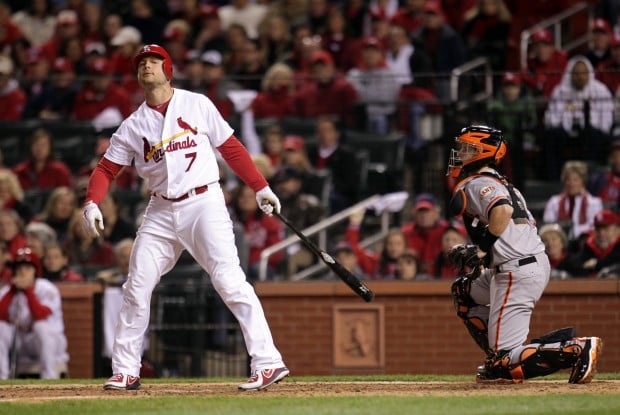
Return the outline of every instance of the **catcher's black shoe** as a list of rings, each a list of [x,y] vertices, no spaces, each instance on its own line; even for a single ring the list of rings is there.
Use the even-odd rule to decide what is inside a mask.
[[[570,377],[568,382],[574,384],[583,384],[591,382],[596,372],[597,362],[598,358],[602,351],[603,343],[601,339],[597,337],[580,338],[579,340],[583,341],[582,351],[573,367]]]
[[[482,384],[514,384],[521,383],[524,381],[521,379],[510,379],[498,377],[490,373],[487,369],[485,365],[482,365],[477,367],[476,382]]]

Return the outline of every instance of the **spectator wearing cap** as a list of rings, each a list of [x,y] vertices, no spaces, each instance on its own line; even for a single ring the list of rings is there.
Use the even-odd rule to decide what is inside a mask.
[[[291,166],[298,170],[303,172],[307,176],[313,173],[314,169],[309,159],[307,151],[303,137],[296,135],[286,135],[284,138],[283,145],[282,164],[284,165]],[[309,189],[309,182],[303,185],[305,189]]]
[[[131,108],[134,110],[144,101],[144,93],[135,75],[135,68],[132,60],[142,43],[142,34],[136,27],[130,26],[123,26],[119,30],[110,40],[110,72],[117,80],[122,89],[130,95]],[[89,63],[92,67],[95,58]]]
[[[415,48],[422,50],[429,56],[432,66],[433,71],[440,74],[450,73],[452,70],[466,61],[467,50],[460,36],[453,27],[446,22],[444,12],[440,2],[436,0],[428,0],[423,7],[424,13],[423,26],[413,34],[412,39]],[[445,100],[449,99],[449,79],[445,77],[438,77],[435,82],[434,87],[434,92],[441,100]]]
[[[334,259],[342,265],[346,269],[361,280],[367,280],[371,278],[363,271],[359,265],[357,256],[352,245],[345,241],[338,242],[333,250]],[[321,278],[327,280],[339,280],[339,278],[334,272],[330,270]]]
[[[508,155],[502,162],[502,169],[504,173],[517,188],[522,187],[525,179],[526,169],[521,167],[517,168],[524,159],[524,148],[530,151],[534,148],[536,139],[533,133],[537,125],[537,116],[536,107],[530,92],[525,88],[523,88],[522,77],[519,73],[511,72],[505,72],[501,80],[501,88],[489,105],[489,110],[493,126],[503,131],[505,138],[509,145],[510,151]]]
[[[261,88],[251,104],[251,108],[255,119],[260,120],[260,119],[271,118],[280,120],[284,117],[293,115],[294,95],[295,89],[294,72],[286,63],[276,63],[267,70],[261,82]]]
[[[442,251],[442,246],[441,239],[443,234],[449,223],[442,217],[441,210],[436,198],[431,193],[420,193],[414,200],[412,207],[412,221],[403,225],[401,228],[407,239],[407,246],[415,251],[418,255],[419,272],[423,274],[431,275],[435,274],[433,268],[436,260]]]
[[[596,78],[602,82],[608,87],[610,91],[615,97],[615,123],[616,125],[620,124],[620,112],[618,103],[618,99],[620,91],[620,76],[617,75],[620,73],[620,33],[613,33],[611,36],[609,51],[610,51],[610,58],[600,63],[595,67],[596,73]]]
[[[592,229],[595,215],[603,209],[602,200],[598,197],[591,194],[586,187],[588,176],[587,164],[582,161],[572,160],[564,163],[560,177],[563,187],[561,192],[549,198],[544,208],[543,223],[558,223],[567,229],[568,240],[575,241],[588,235]]]
[[[26,96],[24,91],[20,86],[18,82],[13,76],[14,67],[13,60],[9,57],[5,55],[0,55],[0,120],[5,121],[16,121],[21,119],[26,101]]]
[[[51,71],[51,82],[45,86],[40,93],[31,95],[28,99],[24,112],[24,118],[38,118],[48,120],[69,120],[72,114],[76,96],[79,88],[76,82],[76,74],[72,63],[68,58],[62,57],[57,57],[54,62]]]
[[[601,82],[595,78],[594,70],[589,60],[581,55],[576,55],[570,59],[563,74],[562,81],[553,90],[545,113],[544,124],[545,129],[540,143],[547,180],[557,178],[562,163],[569,159],[575,159],[584,160],[599,164],[604,164],[611,140],[611,130],[613,123],[613,114],[614,108],[613,97],[608,88]]]
[[[353,123],[354,107],[358,100],[358,94],[354,86],[344,77],[339,76],[334,65],[333,59],[328,52],[322,50],[314,52],[311,58],[311,78],[294,96],[294,110],[297,117],[312,118],[325,115],[336,117],[349,126]]]
[[[530,45],[528,53],[527,66],[527,71],[523,75],[523,80],[525,84],[532,92],[536,96],[550,97],[553,90],[560,82],[568,60],[566,51],[556,48],[552,33],[547,29],[539,29],[533,33],[530,39]]]
[[[357,104],[363,106],[365,114],[367,132],[379,134],[386,134],[392,129],[396,110],[396,102],[401,86],[397,80],[396,74],[388,66],[385,60],[383,45],[377,37],[367,37],[362,40],[361,62],[347,73],[347,78],[355,89],[359,98]]]
[[[27,97],[28,96],[40,93],[49,81],[51,67],[52,61],[47,60],[40,47],[29,47],[25,53],[25,61],[26,65],[23,71],[20,83]]]
[[[11,17],[12,22],[17,26],[32,46],[39,46],[52,38],[56,27],[56,18],[53,13],[52,4],[49,0],[36,0],[31,2],[31,6],[15,12]]]
[[[58,55],[59,57],[59,50],[64,42],[72,38],[80,38],[81,31],[79,19],[77,12],[70,9],[63,9],[56,16],[56,29],[53,37],[44,43],[40,45],[41,50],[43,55],[49,62],[53,62]]]
[[[475,6],[466,13],[464,17],[465,20],[460,33],[465,43],[469,59],[473,59],[479,57],[484,57],[488,59],[493,71],[501,71],[505,70],[505,64],[512,18],[508,8],[503,0],[478,0]]]
[[[29,248],[22,248],[18,253],[11,265],[13,272],[12,282],[0,289],[0,379],[8,379],[10,374],[9,353],[14,333],[17,337],[18,352],[17,363],[28,362],[33,359],[40,364],[40,378],[45,379],[58,379],[60,375],[58,368],[60,364],[66,365],[69,359],[67,352],[67,340],[65,336],[60,292],[53,283],[40,277],[40,260]]]
[[[229,119],[234,113],[234,107],[232,102],[228,96],[228,91],[238,90],[242,89],[240,85],[227,77],[224,70],[222,54],[216,50],[207,50],[201,56],[201,60],[203,64],[203,73],[205,84],[205,94],[215,105],[225,119]]]
[[[308,149],[308,158],[315,170],[326,170],[330,173],[332,182],[331,190],[329,194],[329,205],[332,213],[338,212],[358,201],[360,192],[359,179],[359,166],[353,149],[341,142],[341,134],[336,120],[328,116],[322,116],[317,119],[316,129],[317,145]]]
[[[396,26],[402,27],[405,31],[408,37],[412,35],[416,30],[422,26],[423,22],[423,6],[426,0],[405,0],[391,19],[391,23],[393,27]]]
[[[352,247],[357,257],[358,263],[362,271],[372,279],[381,280],[392,280],[397,279],[397,266],[399,257],[407,250],[407,239],[401,229],[397,228],[390,229],[384,239],[381,246],[378,251],[369,250],[362,248],[359,244],[361,228],[366,209],[362,208],[353,212],[349,217],[349,223],[345,233],[345,239]]]
[[[575,277],[595,277],[604,278],[613,275],[618,278],[620,269],[620,228],[618,216],[615,212],[605,209],[597,213],[594,218],[594,228],[589,235],[579,251],[569,257],[567,267],[569,273]]]
[[[307,193],[304,189],[303,185],[306,178],[303,172],[291,166],[283,166],[279,168],[271,179],[274,190],[280,198],[282,205],[282,213],[298,229],[304,229],[318,223],[325,215],[325,210],[320,201],[315,195]],[[304,269],[311,265],[316,260],[313,254],[305,247],[301,243],[288,249],[287,264],[287,276],[290,277],[301,269]]]
[[[201,51],[194,49],[188,49],[185,54],[183,68],[182,72],[175,72],[175,82],[183,88],[195,92],[200,93],[204,92],[203,66],[201,59]]]
[[[92,62],[95,58],[102,57],[108,57],[108,51],[105,44],[103,42],[93,41],[85,41],[84,44],[84,57],[83,61],[86,68],[89,68]]]
[[[123,88],[114,82],[112,78],[112,68],[109,62],[104,58],[98,58],[93,60],[89,69],[90,79],[79,92],[76,98],[73,113],[73,117],[78,120],[89,120],[95,118],[103,111],[108,108],[117,108],[125,119],[132,113],[132,106],[131,95]]]
[[[601,198],[605,207],[616,212],[620,210],[620,140],[615,140],[611,144],[606,168],[596,169],[590,172],[587,187],[593,195]]]
[[[611,56],[610,49],[612,34],[611,24],[606,20],[602,18],[595,18],[591,23],[591,39],[587,51],[583,54],[591,63],[595,69],[601,63],[609,61]]]

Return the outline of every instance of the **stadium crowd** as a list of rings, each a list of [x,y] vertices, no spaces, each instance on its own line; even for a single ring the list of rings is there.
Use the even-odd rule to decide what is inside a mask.
[[[620,8],[615,1],[592,2],[593,19],[587,22],[592,40],[579,51],[560,50],[550,29],[541,29],[532,33],[527,69],[522,71],[515,59],[521,31],[576,3],[569,0],[538,1],[534,3],[504,0],[249,1],[156,1],[34,0],[28,3],[0,0],[0,121],[5,125],[38,121],[37,126],[18,138],[27,145],[18,160],[6,160],[0,173],[0,233],[5,262],[10,262],[20,248],[29,247],[43,260],[42,274],[54,281],[92,280],[98,270],[116,266],[118,245],[133,237],[148,195],[148,184],[139,181],[132,169],[126,169],[115,182],[113,191],[101,206],[107,224],[102,238],[92,240],[79,225],[86,180],[105,149],[116,126],[144,101],[131,60],[140,45],[154,43],[163,45],[173,58],[174,85],[208,96],[232,125],[282,199],[284,212],[302,228],[354,204],[370,193],[359,184],[368,163],[352,138],[357,133],[380,140],[396,132],[405,144],[404,168],[373,191],[406,190],[412,199],[399,222],[376,250],[361,249],[359,240],[364,231],[364,215],[356,211],[346,228],[330,242],[335,253],[351,256],[351,266],[370,279],[452,278],[454,272],[443,256],[448,247],[467,238],[463,228],[442,207],[442,199],[453,184],[447,180],[424,186],[420,179],[433,145],[444,146],[450,139],[429,141],[422,130],[422,117],[434,114],[444,121],[446,135],[451,135],[449,71],[478,56],[489,60],[497,95],[469,120],[489,123],[503,130],[511,152],[501,169],[520,187],[527,179],[542,177],[562,185],[537,217],[562,244],[556,261],[563,276],[611,276],[620,259],[617,210],[620,191],[620,146],[615,144],[618,107],[615,103],[620,83]],[[257,279],[260,251],[286,236],[279,221],[261,214],[250,192],[222,165],[221,170],[250,278]],[[269,259],[269,278],[284,279],[315,260],[299,246]],[[75,124],[92,126],[92,134],[75,144],[86,148],[89,157],[78,162],[53,149],[63,147],[61,130]],[[520,161],[533,155],[533,168],[525,169]],[[10,284],[10,271],[5,267],[4,281]]]

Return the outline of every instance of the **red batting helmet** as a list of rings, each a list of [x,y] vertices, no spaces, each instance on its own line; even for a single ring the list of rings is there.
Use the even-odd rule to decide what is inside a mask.
[[[26,248],[19,248],[16,253],[14,259],[11,263],[14,272],[18,265],[23,264],[30,264],[35,268],[37,277],[41,276],[42,270],[41,262],[37,255],[29,248],[25,247]]]
[[[149,56],[156,56],[163,59],[163,70],[168,79],[172,79],[173,71],[172,59],[166,50],[162,47],[158,45],[154,44],[150,44],[142,47],[136,55],[133,60],[134,68],[137,69],[138,65],[142,58]]]

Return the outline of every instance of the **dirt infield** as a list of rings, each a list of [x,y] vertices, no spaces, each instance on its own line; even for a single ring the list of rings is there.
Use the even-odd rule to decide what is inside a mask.
[[[304,382],[288,379],[264,391],[256,392],[238,392],[234,383],[145,383],[138,391],[104,391],[101,385],[88,384],[36,385],[0,385],[0,402],[15,401],[40,401],[60,399],[110,399],[130,397],[199,396],[254,396],[257,392],[271,396],[331,396],[378,395],[455,396],[481,395],[496,392],[515,395],[564,394],[588,393],[595,394],[620,394],[620,380],[596,380],[586,385],[572,385],[562,381],[529,381],[515,385],[480,385],[473,382],[403,382],[397,381],[375,382]]]

